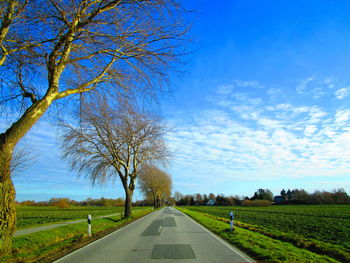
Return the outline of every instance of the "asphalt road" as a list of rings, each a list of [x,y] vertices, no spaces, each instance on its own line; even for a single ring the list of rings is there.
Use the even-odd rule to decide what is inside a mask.
[[[176,262],[183,263],[187,262],[214,263],[253,262],[253,260],[217,237],[200,225],[174,208],[164,208],[148,215],[111,234],[84,247],[54,262],[57,263],[77,263],[81,262],[88,263],[129,263],[155,262],[159,263],[164,262]]]
[[[36,227],[17,230],[14,235],[15,237],[18,236],[33,233],[41,231],[46,230],[52,229],[57,227],[69,224],[73,224],[87,221],[87,219],[82,219],[80,220],[70,221],[52,224]],[[116,213],[112,214],[95,217],[93,219],[103,218],[115,216],[122,214],[120,213]]]

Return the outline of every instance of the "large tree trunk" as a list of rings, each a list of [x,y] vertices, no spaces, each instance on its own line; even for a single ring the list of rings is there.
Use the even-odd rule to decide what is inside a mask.
[[[155,195],[153,198],[153,204],[155,210],[157,208],[156,197]]]
[[[0,179],[0,255],[10,252],[11,248],[12,241],[12,237],[15,231],[16,218],[15,195],[15,190],[10,175],[10,166],[11,162],[12,152],[7,152],[1,148],[0,163],[1,174]]]
[[[130,217],[132,214],[132,201],[133,193],[135,189],[135,180],[134,176],[127,175],[124,178],[123,184],[125,192],[125,205],[124,218]],[[129,186],[128,183],[128,179],[130,179]]]
[[[16,145],[46,111],[54,99],[54,94],[48,94],[45,98],[35,103],[30,107],[26,111],[19,120],[12,124],[10,128],[4,133],[0,134],[0,254],[6,253],[11,250],[11,245],[12,237],[15,231],[16,214],[15,203],[15,191],[11,176],[11,161],[13,152]]]
[[[132,214],[132,201],[133,191],[131,190],[127,187],[125,190],[125,203],[124,218],[130,217]]]

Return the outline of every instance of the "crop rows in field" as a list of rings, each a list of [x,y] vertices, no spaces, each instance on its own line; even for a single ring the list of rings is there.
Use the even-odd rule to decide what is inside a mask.
[[[259,262],[350,262],[350,254],[341,249],[337,246],[313,240],[307,240],[293,234],[269,230],[262,227],[240,222],[236,222],[236,227],[234,232],[228,231],[228,225],[229,219],[215,216],[207,213],[203,213],[191,210],[181,207],[179,209],[206,227],[210,230],[224,238],[236,247],[241,249]]]
[[[43,224],[75,220],[82,219],[86,218],[89,213],[93,217],[121,212],[125,209],[122,207],[75,207],[73,206],[68,208],[62,209],[53,206],[41,207],[28,206],[26,207],[19,206],[17,209],[17,229],[25,228],[30,227],[34,227]]]
[[[235,216],[235,220],[246,223],[260,226],[284,232],[297,234],[306,238],[310,238],[340,246],[350,251],[350,206],[290,206],[279,206],[277,207],[254,208],[238,207],[187,207],[191,210],[211,214],[220,217],[228,218],[230,210],[234,211]]]
[[[280,205],[265,207],[252,207],[248,208],[242,207],[235,207],[234,209],[241,211],[253,211],[267,213],[273,213],[290,215],[294,215],[315,216],[320,217],[335,218],[350,219],[350,206],[338,205],[310,205],[306,206],[296,205],[290,205],[286,206]]]

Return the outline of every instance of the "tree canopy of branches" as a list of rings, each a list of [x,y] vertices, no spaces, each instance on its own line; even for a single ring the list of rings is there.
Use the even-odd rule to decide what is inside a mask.
[[[15,146],[52,105],[53,103],[76,94],[94,93],[140,95],[152,98],[158,93],[166,80],[168,71],[174,67],[183,51],[183,41],[187,28],[182,19],[185,10],[172,0],[32,0],[1,0],[0,5],[0,101],[1,113],[9,113],[12,121],[4,132],[0,134],[0,251],[8,253],[15,228],[15,191],[11,178],[10,164]]]
[[[170,175],[153,165],[144,165],[140,171],[138,178],[139,186],[142,192],[148,200],[152,202],[155,208],[157,208],[163,205],[165,201],[169,199],[171,195],[172,181]]]
[[[114,180],[119,177],[125,191],[125,218],[131,215],[132,198],[139,167],[143,163],[153,161],[165,161],[168,155],[168,152],[163,137],[165,130],[159,119],[148,114],[137,113],[131,107],[123,105],[112,109],[105,100],[97,106],[85,106],[81,117],[82,121],[78,127],[73,127],[65,123],[66,132],[63,135],[62,145],[65,158],[70,161],[72,167],[80,172],[86,172],[88,177],[95,183],[105,183],[109,180]]]
[[[273,201],[274,196],[272,192],[268,189],[258,189],[258,191],[254,193],[254,196],[250,199],[253,200],[264,200]]]

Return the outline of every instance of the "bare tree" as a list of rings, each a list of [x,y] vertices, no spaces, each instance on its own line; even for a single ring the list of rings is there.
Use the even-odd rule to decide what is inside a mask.
[[[2,66],[7,58],[10,54],[18,52],[22,50],[29,49],[37,44],[31,41],[30,42],[30,38],[26,39],[20,39],[9,34],[11,26],[20,19],[21,19],[21,15],[28,3],[28,0],[20,1],[22,0],[2,0],[0,3],[0,62],[0,66]]]
[[[152,98],[164,87],[168,71],[173,68],[183,50],[183,37],[187,30],[181,19],[184,10],[174,0],[43,0],[29,1],[1,0],[0,5],[0,17],[1,21],[0,36],[1,59],[0,76],[1,87],[0,94],[0,105],[3,113],[9,110],[16,113],[5,132],[0,134],[0,252],[8,252],[11,245],[12,236],[15,230],[15,190],[12,182],[10,165],[15,146],[52,105],[53,103],[76,94],[96,93],[137,95]]]
[[[164,204],[165,201],[170,198],[172,185],[172,181],[170,175],[153,165],[144,165],[140,171],[138,179],[139,185],[141,190],[148,200],[152,201],[155,208],[157,208]]]
[[[148,115],[136,112],[129,106],[110,107],[107,102],[100,103],[98,107],[85,107],[82,116],[82,122],[79,126],[75,128],[65,123],[65,132],[62,137],[63,138],[62,145],[65,158],[70,161],[72,167],[82,173],[84,171],[93,183],[105,183],[110,180],[116,180],[119,176],[125,192],[125,217],[129,217],[132,213],[131,206],[139,166],[143,163],[153,161],[165,161],[168,155],[167,149],[164,143],[163,137],[165,130],[157,118],[152,117]]]
[[[176,202],[178,202],[185,197],[184,196],[184,195],[178,191],[175,191],[174,194],[174,198]]]
[[[11,172],[13,175],[24,171],[28,169],[35,159],[36,156],[34,156],[33,151],[27,146],[21,146],[20,148],[16,147],[15,152],[14,150],[13,156],[11,162]]]

